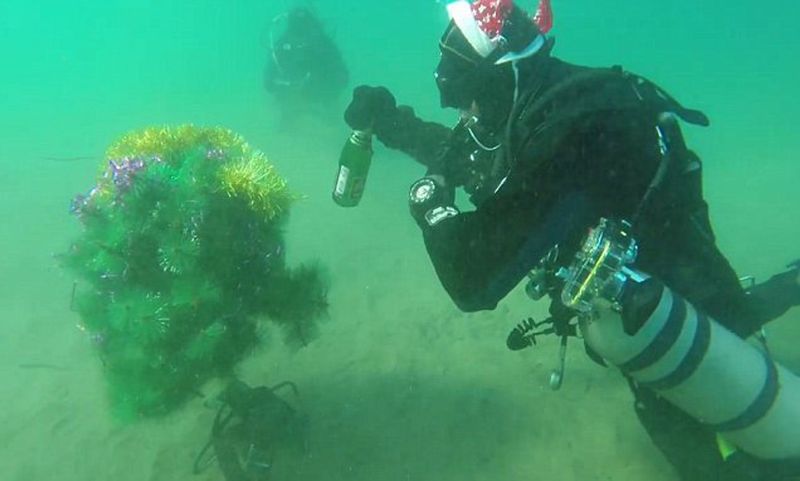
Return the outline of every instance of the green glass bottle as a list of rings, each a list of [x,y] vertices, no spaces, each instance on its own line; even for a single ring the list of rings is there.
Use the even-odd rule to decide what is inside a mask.
[[[338,170],[332,196],[334,201],[339,205],[345,207],[352,207],[357,206],[362,197],[372,157],[372,135],[370,131],[363,131],[355,130],[345,144],[340,154]]]

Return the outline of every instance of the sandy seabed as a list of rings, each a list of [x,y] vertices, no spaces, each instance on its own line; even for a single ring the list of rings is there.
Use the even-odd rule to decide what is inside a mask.
[[[374,168],[364,205],[350,210],[336,208],[328,198],[333,171],[329,158],[305,165],[312,156],[308,146],[292,144],[273,148],[276,162],[296,190],[308,194],[295,208],[288,230],[290,262],[319,258],[328,267],[332,281],[329,318],[322,322],[318,337],[305,348],[284,346],[279,333],[265,329],[266,343],[240,366],[236,374],[251,385],[272,385],[289,379],[298,385],[301,399],[293,401],[306,420],[305,445],[277,452],[271,479],[344,481],[549,480],[675,481],[675,476],[636,421],[628,388],[618,372],[595,365],[584,354],[580,341],[571,341],[565,385],[556,393],[546,383],[557,358],[558,339],[545,337],[537,347],[518,353],[509,352],[504,344],[507,331],[526,316],[545,317],[545,303],[532,304],[518,288],[495,312],[465,315],[455,309],[439,285],[403,200],[414,167],[397,167],[405,178],[397,181],[393,155]],[[63,250],[77,229],[66,213],[70,185],[55,188],[21,214],[12,201],[1,213],[11,220],[2,237],[4,289],[0,293],[5,331],[0,342],[0,368],[4,406],[0,414],[0,472],[6,481],[129,481],[222,480],[215,466],[200,475],[191,474],[193,460],[207,440],[215,412],[198,397],[170,416],[122,425],[112,419],[107,403],[102,367],[68,303],[73,280],[58,268],[51,254]],[[790,340],[796,338],[797,312],[775,324],[775,346],[797,367],[800,359]],[[22,203],[24,178],[4,190]],[[201,389],[207,399],[217,394],[223,384],[215,380]],[[340,137],[316,139],[322,145],[337,143]]]

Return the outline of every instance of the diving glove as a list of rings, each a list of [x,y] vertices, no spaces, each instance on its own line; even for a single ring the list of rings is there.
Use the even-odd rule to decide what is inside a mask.
[[[344,114],[345,121],[352,130],[362,131],[372,129],[379,137],[385,129],[381,128],[391,124],[397,111],[396,100],[389,90],[384,87],[377,87],[361,85],[354,89],[352,100]]]
[[[800,305],[800,258],[788,264],[787,271],[774,275],[769,279],[748,289],[747,293],[755,304],[763,323],[781,316],[791,308]]]

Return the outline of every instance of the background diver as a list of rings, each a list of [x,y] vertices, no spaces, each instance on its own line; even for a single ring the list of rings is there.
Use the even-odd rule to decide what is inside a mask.
[[[533,20],[509,0],[458,0],[447,5],[451,20],[440,41],[441,56],[435,74],[442,107],[459,109],[462,118],[453,129],[417,118],[412,108],[398,105],[387,88],[358,86],[344,118],[353,130],[371,130],[384,145],[405,152],[427,168],[427,174],[412,185],[409,196],[410,213],[421,229],[426,249],[443,286],[459,308],[465,311],[493,309],[528,273],[548,262],[548,273],[572,266],[586,232],[602,219],[624,220],[637,244],[634,268],[653,277],[635,297],[636,309],[624,312],[626,336],[632,339],[654,319],[657,299],[686,299],[684,313],[664,325],[724,328],[739,342],[759,331],[763,325],[800,303],[799,264],[746,291],[715,241],[702,191],[700,158],[684,144],[676,119],[705,127],[710,123],[703,113],[685,107],[656,85],[619,67],[598,69],[571,65],[550,55],[555,41],[546,35],[553,23],[548,0],[543,0]],[[659,392],[629,375],[637,416],[683,480],[785,480],[800,475],[799,455],[722,450],[714,426],[702,423],[666,400]],[[552,299],[550,311],[555,324],[566,325],[580,312],[563,302],[564,282],[553,277],[545,291]],[[748,407],[749,429],[766,415],[769,403]],[[455,204],[455,188],[464,188],[475,210],[461,211]],[[778,385],[758,399],[781,400]],[[758,375],[774,371],[759,365]],[[597,361],[604,356],[587,349]],[[720,345],[712,343],[701,354]],[[795,415],[787,425],[800,422]],[[708,324],[705,314],[717,321]],[[730,364],[731,373],[741,368]]]
[[[296,7],[277,17],[273,20],[270,32],[270,49],[268,61],[264,76],[265,89],[271,93],[285,121],[300,117],[303,113],[325,113],[333,110],[340,95],[347,86],[348,72],[341,53],[319,19],[309,8]]]

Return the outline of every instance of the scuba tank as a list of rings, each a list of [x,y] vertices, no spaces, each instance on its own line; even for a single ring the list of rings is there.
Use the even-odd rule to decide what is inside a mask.
[[[334,202],[343,207],[355,207],[362,198],[373,154],[372,145],[372,135],[370,131],[354,130],[343,147],[340,155],[338,169],[332,195]]]
[[[558,305],[573,311],[567,318],[577,315],[579,329],[590,357],[601,364],[613,364],[638,386],[646,387],[717,434],[726,445],[734,446],[750,457],[795,472],[800,462],[800,378],[773,359],[766,348],[745,341],[696,308],[663,283],[634,267],[639,254],[632,223],[603,219],[591,231],[568,268],[543,258],[541,269],[532,273],[529,295],[534,298],[560,290]],[[685,146],[674,115],[659,115],[658,131],[662,161],[632,219],[634,223],[646,216],[657,201],[673,205],[664,184],[681,180],[691,181],[682,192],[689,195],[683,207],[693,214],[695,208],[704,206],[699,188],[699,161]],[[560,316],[541,323],[529,322],[517,327],[509,336],[508,347],[519,349],[535,343],[535,335],[553,333]],[[576,335],[567,320],[561,336]],[[702,222],[696,226],[703,232],[708,223]],[[542,325],[549,326],[544,331],[534,331]],[[704,215],[693,215],[693,219],[704,219]]]
[[[591,231],[571,266],[559,275],[565,280],[561,298],[564,305],[579,312],[579,326],[587,345],[602,358],[616,366],[642,386],[648,387],[743,451],[759,459],[780,461],[800,458],[800,378],[772,359],[767,351],[743,340],[704,314],[659,281],[631,267],[637,256],[637,243],[628,233],[630,225],[602,219],[599,225]]]

